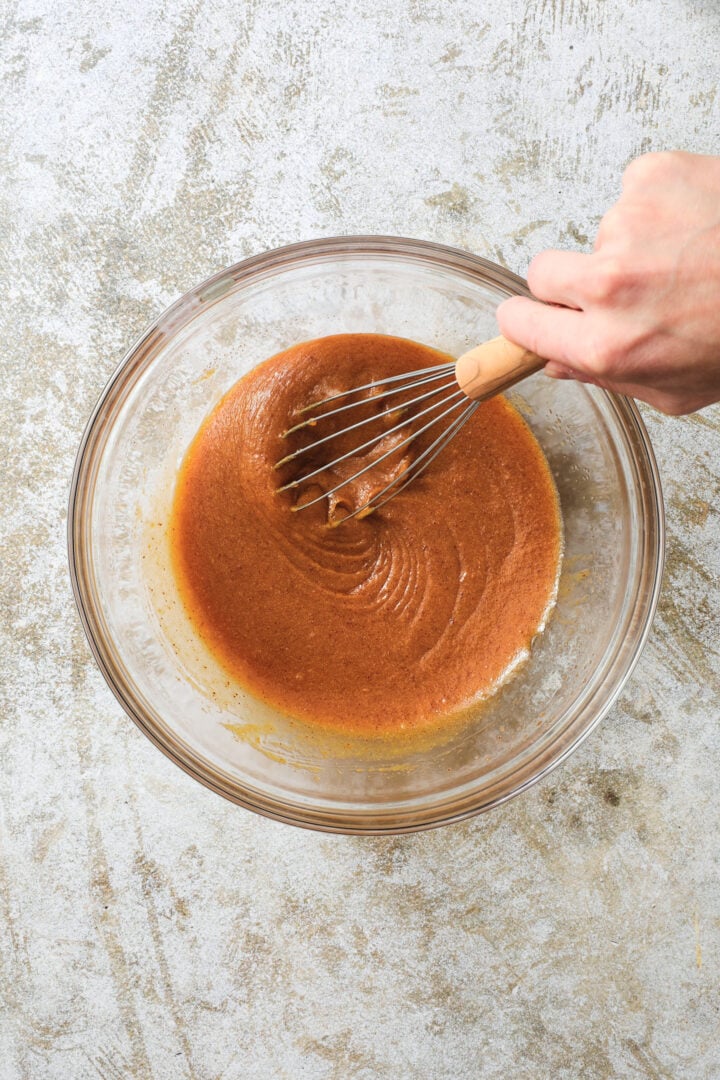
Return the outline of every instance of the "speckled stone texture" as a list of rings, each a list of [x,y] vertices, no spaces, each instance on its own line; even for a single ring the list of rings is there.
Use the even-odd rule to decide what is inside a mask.
[[[637,152],[670,146],[718,153],[720,11],[714,0],[335,0],[7,2],[1,39],[2,183],[0,330],[1,566],[0,1078],[325,1079],[720,1078],[720,660],[720,407],[680,420],[643,411],[663,470],[669,529],[667,570],[659,613],[639,668],[606,722],[561,770],[506,807],[463,825],[400,839],[331,838],[272,823],[235,808],[193,782],[159,753],[125,717],[92,661],[73,604],[66,567],[66,502],[75,449],[96,397],[130,342],[169,302],[211,273],[247,255],[298,239],[349,232],[387,232],[434,239],[470,249],[524,272],[533,253],[549,245],[588,249],[599,218],[618,193],[621,169]]]

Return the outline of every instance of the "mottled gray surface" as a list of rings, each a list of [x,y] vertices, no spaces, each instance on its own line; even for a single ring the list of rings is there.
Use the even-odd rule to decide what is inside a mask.
[[[190,780],[150,745],[121,712],[91,659],[72,602],[65,555],[66,499],[75,448],[96,397],[129,343],[166,304],[212,272],[246,255],[305,237],[363,231],[415,235],[466,247],[522,271],[544,245],[586,248],[631,156],[668,145],[717,152],[720,15],[715,0],[403,0],[252,2],[214,0],[8,4],[2,40],[1,403],[2,469],[0,843],[1,1078],[368,1078],[720,1077],[720,835],[719,536],[720,408],[678,421],[645,412],[666,485],[670,551],[659,616],[634,679],[605,723],[561,771],[509,806],[460,826],[402,839],[330,838],[271,823],[234,808]]]

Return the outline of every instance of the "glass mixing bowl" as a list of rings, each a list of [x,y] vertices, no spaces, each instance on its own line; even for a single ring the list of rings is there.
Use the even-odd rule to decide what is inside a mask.
[[[502,298],[528,292],[522,279],[481,258],[433,243],[389,237],[348,237],[305,242],[249,259],[218,274],[172,305],[131,349],[103,392],[82,439],[72,482],[69,519],[70,568],[77,604],[95,658],[119,702],[148,737],[189,774],[231,800],[275,819],[328,831],[360,833],[404,832],[455,821],[495,806],[529,786],[565,759],[607,712],[634,667],[649,630],[658,595],[663,557],[663,510],[658,473],[647,434],[634,403],[596,388],[535,375],[509,395],[543,446],[559,492],[564,530],[564,553],[556,607],[544,632],[535,639],[529,659],[496,695],[439,738],[383,744],[322,735],[273,711],[231,682],[195,634],[180,604],[169,563],[166,529],[178,467],[200,423],[231,385],[260,361],[302,340],[343,332],[371,332],[409,337],[454,355],[497,333],[494,312]],[[407,672],[397,670],[397,693],[401,695]]]

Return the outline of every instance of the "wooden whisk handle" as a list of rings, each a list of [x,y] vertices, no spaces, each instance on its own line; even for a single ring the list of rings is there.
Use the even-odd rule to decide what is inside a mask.
[[[545,363],[543,359],[508,340],[501,335],[468,351],[458,359],[455,370],[456,378],[460,387],[471,400],[482,400],[505,390],[543,367]]]

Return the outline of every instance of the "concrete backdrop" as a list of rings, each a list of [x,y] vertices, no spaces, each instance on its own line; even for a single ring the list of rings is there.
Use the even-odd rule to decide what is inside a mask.
[[[636,675],[607,720],[568,764],[526,795],[481,820],[404,839],[329,838],[258,819],[199,787],[153,748],[122,713],[93,663],[74,609],[66,568],[66,500],[76,446],[95,399],[129,343],[172,300],[208,275],[241,257],[302,238],[350,232],[397,232],[466,247],[523,273],[532,254],[548,245],[588,250],[600,216],[618,194],[621,169],[638,152],[663,146],[717,153],[720,133],[720,12],[714,0],[290,0],[141,0],[5,1],[1,51],[0,389],[1,491],[0,878],[1,1078],[277,1078],[324,1080],[503,1078],[720,1077],[720,725],[720,408],[678,420],[643,411],[663,470],[669,525],[668,561],[659,615]]]

